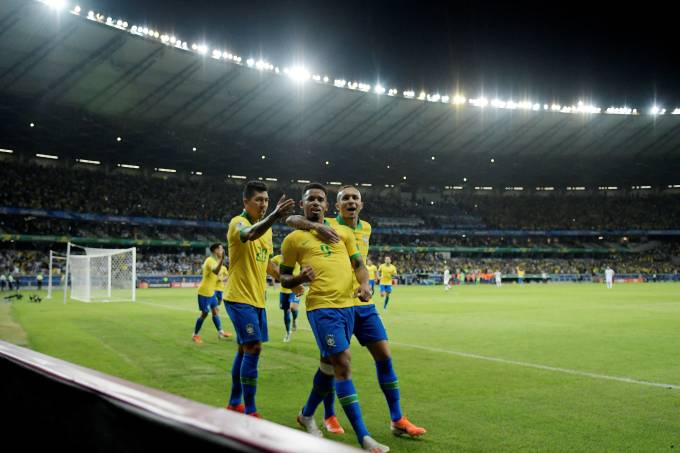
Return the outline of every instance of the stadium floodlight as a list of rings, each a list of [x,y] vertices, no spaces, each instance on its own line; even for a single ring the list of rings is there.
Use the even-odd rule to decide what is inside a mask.
[[[490,163],[493,163],[491,164],[495,163],[495,159],[493,158],[491,158],[490,161]]]
[[[436,94],[427,95],[426,99],[430,102],[439,102],[441,98],[441,97],[438,93],[434,93]]]
[[[386,89],[380,84],[376,84],[375,89],[375,93],[381,95],[385,93]]]
[[[66,8],[68,3],[64,0],[43,0],[46,5],[51,8],[57,10],[62,10]]]
[[[466,100],[465,96],[459,95],[461,94],[455,94],[453,98],[453,104],[456,105],[463,105],[465,104],[467,100]]]
[[[212,58],[217,59],[221,59],[222,57],[222,51],[218,49],[214,49],[211,54]]]
[[[463,182],[467,182],[468,179],[465,177],[463,178]]]
[[[483,108],[489,105],[489,103],[488,99],[484,97],[479,97],[481,98],[474,98],[469,100],[469,103],[474,106],[478,107]]]
[[[372,184],[370,183],[361,183],[361,186],[364,187],[372,187]]]
[[[566,189],[566,190],[571,191],[585,191],[586,189],[586,187],[582,186],[568,186]]]
[[[201,176],[203,175],[203,172],[199,171],[192,171],[191,173],[192,175]]]
[[[246,61],[246,65],[249,67],[253,67],[255,64],[255,60],[252,58],[248,58]]]
[[[406,180],[407,178],[407,176],[403,176],[403,180]]]
[[[266,176],[265,180],[275,182],[279,180],[277,178],[267,177]]]
[[[670,113],[673,115],[680,115],[680,108],[676,108]]]
[[[455,190],[463,190],[463,186],[453,186],[452,189]]]
[[[139,169],[140,167],[140,166],[132,164],[122,164],[120,163],[116,165],[119,167],[129,169]]]
[[[661,114],[661,108],[655,105],[650,109],[649,113],[652,115],[656,115]]]
[[[369,84],[362,83],[358,83],[358,90],[364,92],[369,92],[371,89],[371,85]]]
[[[56,160],[59,158],[58,156],[54,155],[44,154],[38,153],[34,155],[37,156],[35,157],[42,158]]]
[[[421,100],[425,100],[427,98],[427,94],[423,91],[419,94],[418,99]]]
[[[301,83],[311,79],[311,74],[305,67],[301,66],[295,66],[290,68],[288,72],[289,77],[295,81]]]
[[[197,151],[197,148],[196,147],[192,147],[192,151],[195,152]]]
[[[101,162],[96,160],[80,159],[76,159],[75,158],[76,162],[85,164],[96,165],[100,165],[101,163]]]
[[[247,177],[242,175],[229,175],[227,176],[233,179],[240,179],[244,180],[248,178]]]
[[[90,10],[87,15],[87,19],[93,20],[97,20],[96,19],[94,11]]]
[[[441,97],[441,102],[444,103],[449,103],[450,101],[450,97],[447,95],[445,95]]]
[[[343,184],[340,182],[335,181],[331,181],[330,180],[329,185],[334,185],[338,186]]]
[[[605,110],[606,115],[607,114],[608,114],[628,115],[632,114],[632,109],[625,107],[610,107]]]
[[[394,88],[390,89],[389,89],[387,93],[390,96],[396,96],[398,94],[398,90]]]
[[[81,7],[79,5],[75,5],[75,6],[72,11],[75,14],[79,15],[81,11]]]
[[[0,153],[11,154],[15,153],[14,152],[13,150],[9,149],[0,149]]]
[[[310,183],[310,180],[298,179],[297,182],[300,183]]]
[[[491,106],[497,108],[505,108],[506,106],[506,102],[499,99],[495,99],[490,102]]]
[[[261,159],[263,160],[267,158],[266,157],[265,155],[261,155]]]
[[[408,91],[403,91],[403,96],[406,98],[411,99],[415,97],[415,92],[412,90],[406,90]]]
[[[431,156],[431,160],[433,160],[433,162],[436,158],[436,156]]]
[[[155,170],[159,172],[171,173],[175,173],[178,171],[174,169],[164,168],[156,168]]]
[[[35,123],[31,122],[29,125],[29,127],[33,128],[34,126],[35,128]]]
[[[122,139],[119,135],[116,139],[117,142],[121,142],[122,140]]]
[[[335,79],[334,82],[334,86],[341,88],[345,87],[347,82],[343,79]]]
[[[312,75],[312,79],[317,82],[320,82],[321,80],[321,76],[317,74],[313,74],[315,75]]]
[[[329,165],[331,163],[329,161],[325,161],[325,165]]]
[[[106,24],[108,25],[112,25],[113,23],[113,19],[111,17],[107,17],[106,20]]]

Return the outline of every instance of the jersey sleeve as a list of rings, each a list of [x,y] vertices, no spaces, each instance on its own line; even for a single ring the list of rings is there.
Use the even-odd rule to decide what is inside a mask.
[[[296,264],[298,261],[298,248],[297,244],[296,235],[290,233],[284,240],[281,246],[281,250],[282,252],[281,257],[282,257],[280,266],[288,273],[292,274]]]
[[[342,239],[344,243],[350,258],[361,257],[361,255],[357,247],[355,239],[353,235],[347,228],[343,228],[339,230]]]
[[[240,216],[235,216],[230,222],[227,237],[228,240],[232,240],[234,243],[243,242],[242,231],[246,229],[248,226],[246,223],[244,218]]]

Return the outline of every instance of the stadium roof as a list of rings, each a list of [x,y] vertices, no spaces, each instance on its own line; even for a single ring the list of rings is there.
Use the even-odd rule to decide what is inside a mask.
[[[58,13],[35,1],[8,0],[0,3],[0,117],[4,129],[1,147],[30,152],[46,152],[72,158],[96,159],[113,164],[124,162],[152,168],[161,167],[200,171],[207,175],[238,175],[382,184],[450,185],[464,182],[481,185],[674,184],[680,171],[680,115],[620,115],[600,113],[564,113],[540,104],[523,110],[448,103],[415,99],[335,86],[334,80],[314,80],[306,73],[296,80],[280,71],[255,69],[255,64],[212,57],[210,48],[205,55],[134,34],[125,29],[65,12]]]

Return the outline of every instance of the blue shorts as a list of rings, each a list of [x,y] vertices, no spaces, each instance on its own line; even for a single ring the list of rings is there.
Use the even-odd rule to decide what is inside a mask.
[[[237,344],[245,344],[257,342],[268,342],[268,329],[267,325],[266,312],[264,308],[258,308],[248,304],[231,302],[225,301],[226,310],[231,320],[237,335]]]
[[[330,357],[349,349],[352,333],[354,329],[354,307],[346,308],[324,308],[307,311],[307,316],[322,357]]]
[[[280,293],[280,303],[279,305],[281,310],[286,310],[290,309],[290,304],[295,303],[299,303],[299,299],[297,295],[293,293]]]
[[[375,285],[375,280],[372,279],[368,281],[369,285],[370,285],[371,289],[373,289]]]
[[[211,297],[203,296],[198,294],[198,306],[200,311],[204,313],[208,312],[213,308],[219,307],[219,302],[215,295]]]
[[[221,291],[216,290],[215,293],[215,298],[217,299],[218,305],[222,302],[223,298],[223,292]]]
[[[388,340],[387,334],[377,310],[374,304],[368,305],[359,305],[355,307],[354,335],[362,346],[379,341]]]
[[[391,293],[392,291],[392,285],[386,285],[380,284],[380,292],[383,293]]]

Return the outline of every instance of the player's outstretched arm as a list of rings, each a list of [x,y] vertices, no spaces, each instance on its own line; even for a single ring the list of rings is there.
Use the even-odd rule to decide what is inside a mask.
[[[280,268],[276,263],[269,259],[266,272],[273,278],[280,281]]]
[[[295,201],[289,198],[284,194],[279,200],[275,209],[267,216],[253,225],[245,228],[240,231],[240,237],[242,242],[251,241],[255,240],[261,237],[265,232],[269,230],[278,219],[286,217],[293,213]]]
[[[321,239],[323,241],[327,243],[336,243],[340,241],[340,238],[335,230],[330,226],[322,223],[310,221],[303,216],[299,215],[292,215],[287,217],[286,222],[288,226],[297,230],[312,231],[316,231]]]

